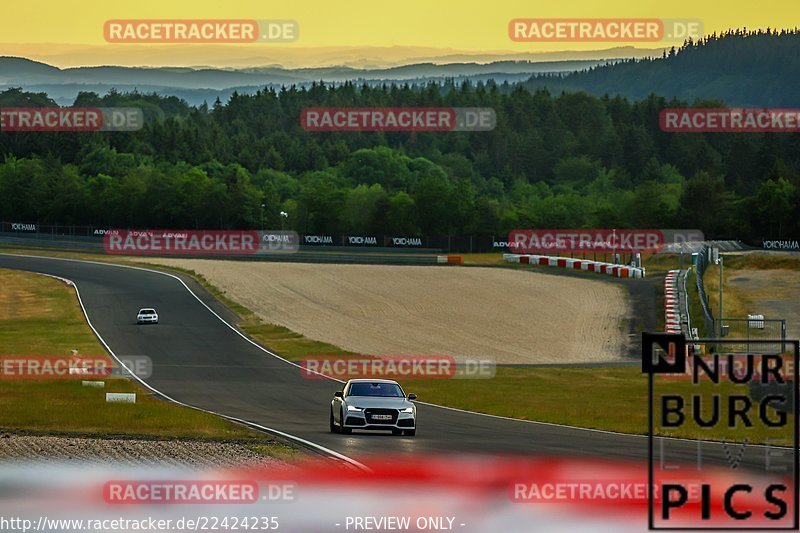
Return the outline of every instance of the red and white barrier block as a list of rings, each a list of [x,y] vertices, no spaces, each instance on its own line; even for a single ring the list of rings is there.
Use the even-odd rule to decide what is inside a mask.
[[[665,290],[665,328],[667,333],[681,333],[681,329],[678,294],[678,280],[679,270],[670,270],[665,277],[664,292]]]
[[[578,270],[602,273],[621,278],[645,278],[645,268],[640,268],[590,260],[547,256],[519,254],[504,254],[503,258],[506,262],[547,266],[573,270]]]
[[[437,263],[442,264],[462,264],[462,256],[450,255],[444,256],[437,256]]]

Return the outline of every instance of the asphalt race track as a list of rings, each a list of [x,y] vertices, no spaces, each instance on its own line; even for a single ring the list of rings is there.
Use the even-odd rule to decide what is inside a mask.
[[[86,313],[96,331],[116,356],[147,355],[153,360],[153,371],[146,384],[174,400],[243,420],[302,439],[367,465],[388,455],[475,453],[574,455],[587,457],[647,459],[647,438],[513,420],[457,411],[429,405],[418,405],[418,431],[416,437],[398,437],[385,433],[330,434],[328,430],[329,399],[340,386],[335,380],[302,378],[300,369],[255,346],[223,321],[231,322],[231,314],[198,285],[185,280],[197,297],[177,278],[157,272],[105,264],[49,258],[0,254],[0,267],[50,274],[71,280],[77,285]],[[696,462],[697,442],[669,440],[664,445],[670,460]],[[155,307],[161,317],[159,326],[136,326],[135,315],[140,307]],[[703,463],[727,464],[721,444],[703,443]],[[743,465],[755,469],[764,469],[764,449],[752,445],[744,452]],[[774,465],[782,461],[780,457],[771,459]],[[784,453],[785,461],[789,461],[792,453]]]

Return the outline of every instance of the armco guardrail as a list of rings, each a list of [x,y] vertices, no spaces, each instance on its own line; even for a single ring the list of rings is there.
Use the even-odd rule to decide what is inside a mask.
[[[715,322],[708,303],[708,298],[705,290],[703,278],[706,269],[709,264],[709,260],[711,248],[706,246],[698,252],[696,264],[696,283],[698,295],[700,302],[707,335],[712,336],[716,334],[715,326]]]
[[[434,264],[445,265],[461,265],[462,257],[458,255],[445,255],[423,254],[420,250],[414,254],[407,251],[381,249],[375,250],[340,248],[335,251],[302,249],[296,253],[273,253],[266,255],[238,255],[214,256],[190,254],[179,256],[185,258],[209,258],[245,261],[270,261],[316,263],[373,264],[424,265]],[[102,237],[92,237],[49,235],[41,234],[37,237],[5,233],[0,233],[0,245],[22,248],[56,250],[62,252],[105,254]]]
[[[456,254],[463,253],[477,253],[510,251],[507,235],[425,236],[397,235],[344,235],[299,233],[299,244],[302,249],[333,251],[365,250],[370,252]],[[138,230],[154,228],[116,228],[82,225],[63,225],[0,221],[0,234],[7,234],[36,239],[49,240],[96,238],[101,240],[105,233],[120,230]],[[192,228],[157,228],[154,230],[185,231]],[[254,232],[259,229],[251,228]]]
[[[590,272],[603,273],[621,278],[644,278],[646,273],[645,268],[641,268],[624,265],[610,263],[600,262],[592,260],[537,255],[517,254],[504,254],[503,258],[505,262],[557,267],[565,269],[586,271]]]
[[[685,324],[684,333],[688,338],[695,339],[699,338],[692,326],[691,313],[689,307],[689,297],[687,287],[688,279],[693,269],[689,268],[681,271],[678,282],[680,287],[679,296],[679,307],[685,318]]]
[[[718,247],[723,252],[732,252],[745,250],[749,248],[742,241],[730,240],[722,241],[700,241],[676,243],[670,244],[664,247],[660,252],[663,253],[698,253],[711,244]]]

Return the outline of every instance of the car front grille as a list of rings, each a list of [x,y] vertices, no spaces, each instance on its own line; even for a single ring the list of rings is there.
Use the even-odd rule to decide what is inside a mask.
[[[398,417],[398,409],[393,409],[368,408],[364,410],[367,423],[373,425],[380,425],[384,424],[389,425],[395,425]],[[385,420],[373,419],[374,415],[388,415],[391,417]]]

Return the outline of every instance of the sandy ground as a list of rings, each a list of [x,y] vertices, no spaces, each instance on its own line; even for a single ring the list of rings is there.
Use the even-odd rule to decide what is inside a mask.
[[[775,319],[782,318],[786,320],[787,332],[787,339],[800,339],[800,272],[789,270],[747,270],[738,272],[727,279],[747,300],[754,302],[753,308],[750,312],[754,314],[763,314],[766,318]]]
[[[112,463],[144,466],[157,464],[184,467],[236,467],[240,466],[282,468],[290,468],[287,463],[255,453],[242,444],[234,442],[171,441],[131,439],[118,439],[15,435],[5,433],[0,435],[0,463],[26,461],[76,462],[97,464]]]
[[[157,259],[161,263],[194,270],[225,292],[227,296],[256,312],[266,322],[281,325],[312,339],[324,341],[354,352],[376,355],[432,355],[492,356],[501,363],[545,363],[619,360],[623,357],[626,338],[624,329],[628,306],[626,290],[619,285],[581,278],[495,268],[306,264],[189,259]]]

